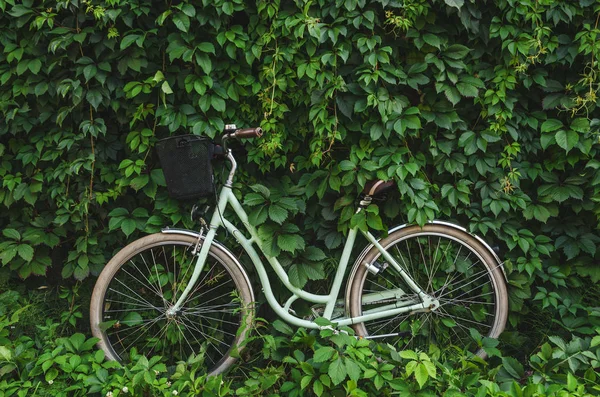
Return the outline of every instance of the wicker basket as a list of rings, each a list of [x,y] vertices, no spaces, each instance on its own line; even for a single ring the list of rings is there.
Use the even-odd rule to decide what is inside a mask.
[[[174,199],[189,199],[214,195],[213,175],[211,161],[213,154],[213,142],[206,138],[193,135],[172,136],[161,140],[155,146],[162,166],[169,194]]]

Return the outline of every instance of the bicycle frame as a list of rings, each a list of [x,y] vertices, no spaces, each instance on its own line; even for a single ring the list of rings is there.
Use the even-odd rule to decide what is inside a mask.
[[[336,273],[329,294],[323,295],[310,293],[292,285],[286,272],[276,257],[267,256],[262,247],[262,243],[255,228],[249,223],[247,215],[242,206],[233,193],[231,183],[235,169],[235,161],[230,153],[228,156],[233,166],[227,183],[222,187],[217,205],[211,219],[208,231],[201,246],[192,276],[186,288],[175,304],[169,311],[175,313],[181,306],[199,278],[205,264],[209,249],[214,240],[217,230],[221,227],[225,227],[236,239],[242,246],[252,261],[256,269],[268,303],[279,316],[287,322],[294,325],[309,328],[321,327],[313,321],[298,318],[290,312],[291,304],[299,298],[317,304],[325,304],[324,318],[331,320],[332,316],[359,229],[357,228],[350,229]],[[419,296],[419,302],[415,299],[399,303],[399,298],[407,294],[401,289],[364,295],[362,299],[374,302],[395,298],[397,302],[370,310],[357,317],[339,317],[332,321],[339,325],[348,325],[414,311],[423,311],[439,305],[437,301],[424,292],[385,249],[381,246],[375,237],[369,232],[361,232],[367,240],[380,251],[384,259],[397,270],[411,290]],[[268,274],[254,244],[258,247],[273,269],[282,283],[292,294],[284,306],[280,305],[272,291]],[[250,236],[252,237],[248,238],[229,221],[222,216],[229,204],[232,208]]]

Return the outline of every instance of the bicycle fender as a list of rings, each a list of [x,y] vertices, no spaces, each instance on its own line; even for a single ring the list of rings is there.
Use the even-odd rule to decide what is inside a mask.
[[[251,298],[252,296],[252,301],[255,301],[252,285],[246,271],[242,265],[232,252],[225,246],[221,243],[216,240],[213,240],[212,245],[226,255],[239,269],[243,275],[247,282],[247,284],[250,288]],[[162,234],[177,234],[189,236],[195,238],[199,237],[204,241],[205,236],[195,231],[186,229],[176,228],[171,228],[167,227],[160,230]]]

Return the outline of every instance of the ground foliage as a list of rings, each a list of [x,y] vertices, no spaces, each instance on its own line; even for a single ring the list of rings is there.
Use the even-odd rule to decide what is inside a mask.
[[[478,343],[492,356],[486,362],[470,354],[452,349],[441,351],[434,346],[428,352],[398,351],[392,346],[351,336],[352,329],[343,329],[340,334],[331,329],[319,331],[295,330],[277,319],[269,328],[257,327],[253,340],[242,354],[242,360],[226,375],[207,378],[203,355],[192,356],[172,367],[167,367],[161,357],[144,357],[132,352],[130,361],[125,365],[106,360],[103,351],[95,349],[96,338],[89,338],[79,331],[81,324],[70,320],[80,310],[72,304],[73,298],[81,298],[79,288],[62,289],[60,295],[50,290],[26,291],[23,285],[6,284],[6,272],[0,271],[0,287],[10,289],[0,294],[0,397],[49,396],[99,396],[106,397],[129,396],[202,396],[207,397],[236,396],[352,396],[363,397],[375,395],[514,397],[569,396],[589,397],[600,393],[597,371],[600,362],[600,335],[582,338],[575,336],[567,340],[554,336],[541,346],[538,352],[521,363],[513,358],[501,355],[497,340],[478,337]],[[43,323],[39,321],[39,315],[45,311],[47,315]]]
[[[272,253],[301,254],[305,260],[288,265],[292,281],[298,285],[327,276],[326,257],[338,257],[344,231],[351,225],[380,229],[403,222],[422,223],[434,218],[455,220],[501,247],[510,284],[511,330],[531,323],[530,306],[555,309],[566,331],[592,336],[599,316],[581,292],[600,279],[598,241],[600,176],[599,135],[596,104],[599,74],[598,7],[595,2],[419,0],[256,1],[233,0],[152,2],[148,1],[0,1],[0,112],[0,176],[2,180],[0,262],[22,278],[60,273],[65,278],[83,279],[100,271],[109,258],[126,241],[168,225],[191,225],[178,203],[169,198],[153,147],[157,139],[182,132],[217,137],[227,122],[264,127],[264,138],[244,143],[247,153],[237,187],[252,211],[251,216]],[[399,189],[386,203],[353,217],[355,200],[367,179],[396,179]],[[518,343],[519,334],[508,331],[507,339]]]

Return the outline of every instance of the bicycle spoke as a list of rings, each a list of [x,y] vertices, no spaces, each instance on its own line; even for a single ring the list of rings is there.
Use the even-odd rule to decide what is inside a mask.
[[[125,269],[123,269],[121,270],[127,274],[141,285],[144,287],[146,287],[147,286],[143,283],[137,278],[130,273]],[[149,285],[148,284],[149,289],[153,292],[160,298],[162,298],[162,297],[159,292],[154,289],[153,286]]]
[[[120,295],[130,299],[141,304],[146,307],[150,307],[155,309],[157,310],[161,310],[156,306],[155,306],[143,298],[133,291],[119,280],[115,278],[115,280],[123,285],[141,299],[140,301],[132,296],[131,296],[111,288],[110,290]]]
[[[153,267],[155,270],[157,281],[157,283],[161,292],[161,294],[164,298],[164,292],[162,289],[162,287],[160,277],[158,273],[158,269],[155,256],[154,253],[154,252],[151,248],[150,252],[152,259],[153,263]],[[145,262],[143,254],[140,255],[144,261]]]

